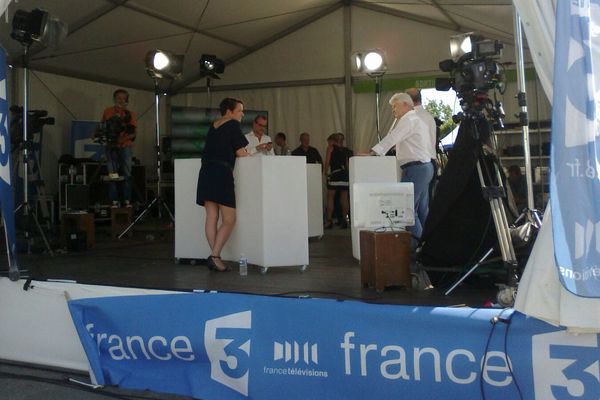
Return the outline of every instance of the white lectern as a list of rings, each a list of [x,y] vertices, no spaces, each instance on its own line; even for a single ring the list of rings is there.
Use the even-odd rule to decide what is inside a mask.
[[[350,158],[349,166],[350,204],[354,204],[353,183],[359,183],[394,182],[399,182],[399,168],[395,157],[387,156],[357,156]],[[360,228],[354,228],[354,214],[351,212],[351,222],[352,250],[354,258],[360,259],[360,249],[359,234]]]
[[[321,164],[307,164],[307,176],[308,216],[308,237],[322,237],[324,233],[323,220],[323,193],[322,168]]]
[[[282,156],[280,157],[245,157],[237,159],[234,174],[236,188],[237,220],[234,230],[221,255],[224,260],[237,261],[242,254],[246,256],[249,262],[263,267],[262,272],[266,272],[269,267],[300,266],[303,270],[308,264],[307,173],[305,159],[301,157]],[[205,209],[195,204],[198,172],[202,162],[198,159],[175,160],[175,259],[203,259],[211,254],[204,232]]]

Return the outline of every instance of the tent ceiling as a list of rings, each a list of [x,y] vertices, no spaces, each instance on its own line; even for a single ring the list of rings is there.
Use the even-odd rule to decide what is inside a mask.
[[[197,61],[203,53],[217,54],[221,58],[233,63],[320,18],[348,4],[365,9],[436,26],[455,31],[480,31],[508,42],[512,42],[512,0],[400,0],[396,1],[310,0],[281,1],[277,0],[244,1],[240,0],[47,0],[20,0],[9,5],[7,17],[0,23],[0,42],[13,62],[18,64],[22,49],[20,44],[10,38],[11,20],[17,9],[43,8],[69,25],[69,36],[57,49],[44,48],[37,44],[31,47],[31,69],[117,84],[135,88],[151,89],[153,84],[144,70],[143,58],[148,50],[159,48],[186,55],[183,79],[176,85],[180,87],[194,83],[199,79]],[[337,57],[340,51],[331,51]]]

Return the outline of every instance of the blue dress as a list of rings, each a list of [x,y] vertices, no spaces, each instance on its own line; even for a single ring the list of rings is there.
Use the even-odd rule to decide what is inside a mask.
[[[236,120],[231,120],[226,122],[217,128],[211,126],[208,132],[198,179],[196,204],[204,206],[205,201],[211,201],[232,208],[236,208],[233,172],[236,159],[236,151],[241,148],[246,146],[248,142],[241,130],[240,123]]]

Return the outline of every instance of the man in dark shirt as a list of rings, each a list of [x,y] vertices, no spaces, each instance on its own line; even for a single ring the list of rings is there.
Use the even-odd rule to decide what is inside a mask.
[[[307,132],[300,134],[300,142],[302,144],[290,153],[295,156],[305,156],[307,160],[307,163],[316,163],[323,164],[322,159],[317,149],[309,145],[310,141],[310,136]]]

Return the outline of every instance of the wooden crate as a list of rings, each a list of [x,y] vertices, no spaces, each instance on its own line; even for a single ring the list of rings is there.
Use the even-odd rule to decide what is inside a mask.
[[[362,230],[360,234],[361,276],[361,282],[364,287],[374,287],[378,291],[383,291],[386,286],[400,286],[411,287],[410,262],[410,254],[411,234],[405,231],[397,232],[377,232]]]
[[[63,213],[61,220],[61,240],[63,247],[67,247],[67,242],[70,234],[76,234],[80,232],[85,232],[86,236],[86,247],[89,248],[93,247],[95,243],[95,236],[94,215],[91,213]]]
[[[114,238],[118,237],[131,223],[132,221],[133,212],[131,207],[123,207],[121,208],[111,208],[111,236]],[[128,237],[133,237],[133,228],[126,233]]]

